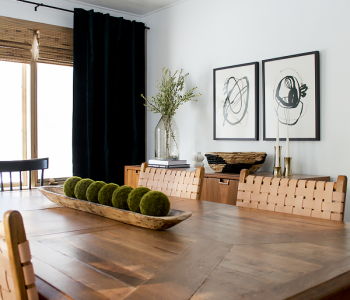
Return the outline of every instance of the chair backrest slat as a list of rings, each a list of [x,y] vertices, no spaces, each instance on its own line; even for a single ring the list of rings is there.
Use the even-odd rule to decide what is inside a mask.
[[[9,173],[10,179],[10,190],[12,191],[13,190],[12,185],[12,172]]]
[[[278,212],[325,219],[343,221],[345,199],[347,180],[347,176],[339,176],[336,183],[330,182],[298,180],[285,178],[274,178],[249,175],[246,169],[241,171],[237,197],[237,206]]]
[[[200,167],[195,171],[186,171],[169,169],[153,168],[148,168],[148,163],[142,163],[138,186],[142,186],[147,187],[153,190],[161,191],[167,195],[199,200],[201,196],[202,188],[204,180],[204,168]]]

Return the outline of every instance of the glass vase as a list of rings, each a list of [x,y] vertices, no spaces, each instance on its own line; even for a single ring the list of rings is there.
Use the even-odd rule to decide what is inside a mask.
[[[177,126],[173,117],[162,116],[155,129],[155,159],[160,160],[179,160],[179,131]]]

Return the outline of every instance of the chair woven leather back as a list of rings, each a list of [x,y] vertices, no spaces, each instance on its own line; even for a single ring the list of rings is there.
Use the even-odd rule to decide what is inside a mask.
[[[311,217],[333,220],[342,221],[343,219],[345,197],[347,182],[347,176],[338,176],[337,183],[333,182],[299,180],[283,178],[276,178],[248,175],[247,170],[242,170],[240,176],[240,182],[238,187],[237,200],[237,206],[292,214]]]
[[[201,194],[204,178],[204,167],[198,167],[196,171],[185,171],[169,169],[153,168],[149,168],[147,163],[142,163],[138,186],[148,187],[149,189],[154,190],[160,191],[169,196],[173,196],[192,199],[200,200]]]
[[[21,215],[18,211],[7,211],[4,215],[4,222],[0,223],[0,287],[1,299],[35,300],[39,299],[37,289],[35,283],[35,277],[32,263],[31,262],[31,255],[28,241],[27,241]]]

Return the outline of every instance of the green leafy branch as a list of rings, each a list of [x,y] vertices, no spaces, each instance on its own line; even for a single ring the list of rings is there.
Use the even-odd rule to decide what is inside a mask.
[[[149,99],[145,98],[143,94],[140,96],[147,102],[144,104],[147,108],[147,110],[155,113],[159,113],[163,116],[168,116],[169,120],[175,113],[179,106],[189,101],[196,101],[198,100],[193,98],[200,96],[202,94],[195,94],[194,92],[197,87],[191,89],[182,94],[181,93],[184,88],[185,79],[190,73],[183,74],[182,68],[178,74],[178,70],[172,75],[169,69],[162,68],[162,77],[161,82],[157,81],[157,87],[156,87],[158,91],[155,96],[153,96]]]

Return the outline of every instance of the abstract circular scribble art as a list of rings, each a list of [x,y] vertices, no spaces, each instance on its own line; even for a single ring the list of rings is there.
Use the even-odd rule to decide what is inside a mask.
[[[223,118],[224,116],[223,126],[225,125],[225,121],[231,125],[235,125],[240,123],[247,113],[248,106],[249,92],[249,84],[248,79],[249,78],[245,77],[238,79],[234,77],[229,77],[224,84],[224,93],[226,96],[223,107]]]
[[[302,100],[306,95],[306,92],[308,89],[307,85],[303,83],[303,81],[300,76],[295,70],[291,69],[284,69],[279,75],[276,79],[273,94],[274,92],[274,98],[277,104],[276,108],[276,112],[280,123],[291,126],[296,124],[306,111],[305,106]]]

